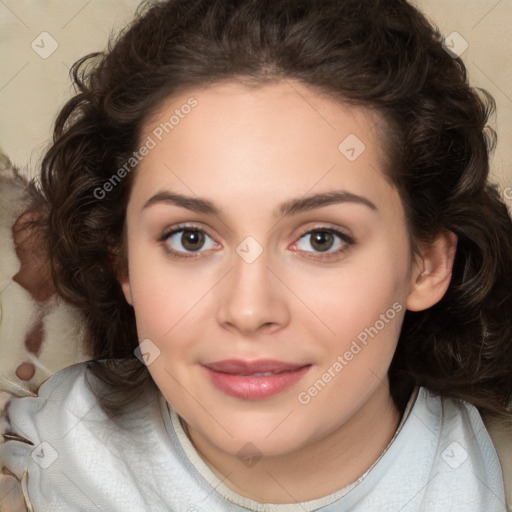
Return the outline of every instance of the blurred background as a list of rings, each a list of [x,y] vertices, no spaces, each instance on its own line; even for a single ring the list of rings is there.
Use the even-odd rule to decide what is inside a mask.
[[[37,172],[42,154],[50,140],[53,123],[59,110],[73,92],[68,72],[71,65],[84,54],[104,50],[111,30],[116,32],[132,18],[140,0],[0,0],[0,146],[25,175],[30,176]],[[439,28],[452,52],[459,54],[468,67],[470,80],[473,85],[487,89],[497,101],[497,114],[490,123],[497,129],[499,140],[497,150],[492,161],[493,179],[505,193],[508,204],[512,205],[512,32],[512,0],[412,0]]]

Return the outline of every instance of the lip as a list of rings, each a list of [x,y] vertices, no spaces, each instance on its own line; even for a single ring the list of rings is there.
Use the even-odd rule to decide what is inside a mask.
[[[279,394],[297,383],[308,371],[311,365],[302,363],[291,363],[274,360],[266,360],[248,361],[232,359],[208,363],[203,365],[212,383],[219,389],[229,395],[238,398],[249,400],[255,400],[267,398]]]

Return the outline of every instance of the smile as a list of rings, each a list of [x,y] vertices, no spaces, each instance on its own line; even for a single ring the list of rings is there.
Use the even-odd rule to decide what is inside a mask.
[[[204,364],[203,367],[214,386],[230,396],[247,400],[254,400],[267,398],[279,394],[294,385],[306,374],[311,366],[310,364],[297,364],[271,360],[250,361],[234,360],[225,360],[216,362]]]

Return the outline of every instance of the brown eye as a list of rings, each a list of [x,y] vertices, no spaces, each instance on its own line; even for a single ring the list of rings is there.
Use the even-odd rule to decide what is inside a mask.
[[[354,239],[350,236],[336,229],[330,228],[317,228],[304,233],[294,245],[294,250],[297,249],[301,252],[309,255],[305,257],[323,259],[338,256],[354,244]]]
[[[311,234],[310,242],[312,247],[318,251],[323,252],[328,250],[333,247],[334,242],[334,238],[333,234],[326,231],[316,231]]]
[[[195,251],[201,248],[204,244],[205,238],[204,233],[196,230],[183,230],[181,237],[181,243],[183,247],[187,250],[191,251]]]
[[[204,252],[208,249],[218,248],[219,247],[208,234],[201,229],[183,226],[185,227],[177,227],[161,236],[158,240],[163,243],[166,251],[178,257],[185,257],[189,256],[193,253],[200,254]]]

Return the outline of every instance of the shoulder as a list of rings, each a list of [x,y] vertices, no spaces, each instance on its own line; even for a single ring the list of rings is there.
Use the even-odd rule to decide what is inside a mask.
[[[415,410],[420,411],[426,417],[436,418],[442,430],[451,430],[461,428],[480,431],[484,428],[484,438],[487,434],[482,417],[475,406],[464,400],[448,396],[444,396],[433,392],[425,387],[419,387]]]
[[[42,437],[46,437],[52,430],[58,435],[64,435],[63,430],[69,427],[73,417],[80,418],[86,413],[102,416],[98,403],[87,383],[87,363],[80,363],[66,368],[56,373],[43,382],[38,391],[38,395],[34,397],[11,398],[6,407],[6,421],[17,435],[25,438],[36,444]]]
[[[431,419],[430,428],[436,425],[438,429],[438,442],[437,455],[442,462],[442,466],[458,471],[467,465],[471,466],[471,472],[479,476],[480,482],[484,482],[488,489],[492,489],[497,496],[504,494],[507,505],[512,511],[512,428],[499,421],[481,415],[477,407],[464,400],[450,397],[444,397],[433,393],[425,388],[421,388],[418,397],[420,403],[416,409],[421,417]]]
[[[139,458],[143,449],[135,431],[130,429],[130,417],[136,417],[135,423],[145,429],[144,433],[150,440],[155,438],[155,429],[161,414],[159,400],[148,399],[146,406],[124,417],[122,422],[109,418],[102,409],[90,386],[91,376],[87,363],[80,363],[61,370],[46,380],[40,387],[36,397],[10,398],[6,404],[2,424],[3,442],[0,446],[0,453],[3,471],[11,480],[15,478],[23,491],[17,493],[34,504],[49,504],[47,508],[36,510],[77,510],[78,503],[87,509],[91,504],[87,497],[101,489],[108,493],[108,486],[112,484],[113,475],[124,475],[134,460]],[[126,489],[133,488],[133,479],[128,473],[123,481]],[[14,481],[4,482],[3,485],[14,485]],[[77,489],[84,490],[77,495]]]
[[[491,416],[483,417],[484,423],[496,449],[501,465],[504,477],[505,490],[509,510],[512,510],[512,426],[510,421],[506,422]]]
[[[462,399],[437,394],[421,386],[418,395],[418,406],[414,409],[425,419],[429,419],[432,425],[436,424],[439,432],[440,449],[444,448],[446,443],[454,445],[459,445],[466,451],[471,449],[480,451],[484,457],[491,458],[496,455],[493,443],[482,417],[477,407]]]
[[[59,418],[75,403],[81,407],[92,398],[85,381],[85,376],[87,369],[87,363],[80,363],[61,370],[44,381],[38,391],[38,395],[33,397],[16,397],[11,395],[5,406],[5,418],[3,429],[28,440],[35,440],[38,436],[38,431],[44,430],[45,423],[41,424],[41,418],[47,421],[51,418],[58,422]]]
[[[29,472],[37,477],[37,471],[49,468],[59,456],[62,443],[55,442],[58,436],[62,436],[63,420],[71,410],[79,414],[84,404],[91,403],[92,399],[85,383],[86,363],[81,363],[64,369],[51,376],[40,386],[38,396],[30,397],[17,397],[3,392],[1,425],[2,440],[0,450],[2,469],[1,486],[10,490],[8,494],[2,493],[0,508],[23,510],[25,505],[30,510],[27,494]]]
[[[84,438],[101,437],[103,431],[114,431],[118,429],[126,436],[134,435],[129,431],[133,426],[138,427],[150,418],[154,422],[161,414],[161,405],[158,393],[145,394],[142,398],[123,410],[123,414],[116,418],[110,417],[101,406],[98,396],[111,393],[111,389],[91,371],[91,362],[83,362],[65,368],[50,377],[40,385],[37,396],[31,397],[10,397],[6,405],[2,425],[3,433],[26,441],[35,446],[44,441],[57,446],[62,450],[76,448],[72,441],[78,433]],[[106,365],[107,361],[94,361],[95,364]],[[107,363],[118,362],[113,360]]]

